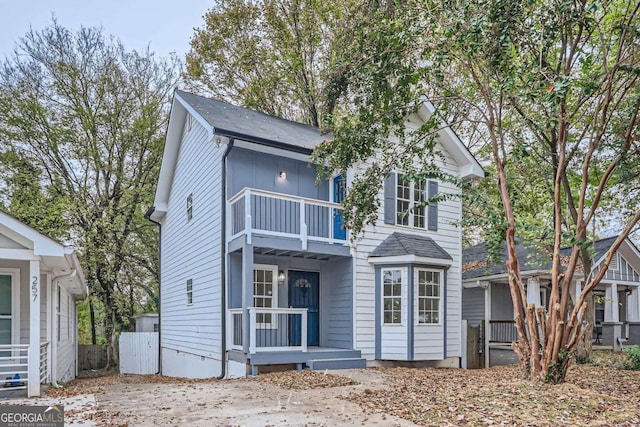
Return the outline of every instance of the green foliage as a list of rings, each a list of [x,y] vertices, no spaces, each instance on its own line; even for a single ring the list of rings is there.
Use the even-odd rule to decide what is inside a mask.
[[[333,37],[340,25],[342,10],[347,1],[327,2],[315,0],[224,0],[218,2],[206,13],[204,26],[197,30],[191,41],[191,50],[187,56],[187,80],[194,90],[204,90],[216,97],[276,116],[304,122],[317,126],[330,116],[332,109],[324,95],[327,65],[333,56],[340,54],[334,50]]]
[[[113,343],[114,332],[128,323],[128,318],[143,306],[156,305],[157,283],[157,228],[144,218],[145,209],[151,205],[161,158],[171,93],[177,79],[178,65],[175,60],[159,60],[150,52],[127,51],[120,42],[93,28],[83,28],[75,34],[55,22],[40,32],[31,31],[22,38],[14,55],[4,61],[0,70],[0,154],[3,160],[0,177],[5,189],[3,194],[6,209],[35,227],[73,244],[81,250],[81,261],[98,320],[104,327],[102,331],[107,341]]]
[[[623,350],[625,355],[625,360],[623,361],[623,365],[624,369],[635,370],[640,370],[640,346],[635,345],[626,348]]]

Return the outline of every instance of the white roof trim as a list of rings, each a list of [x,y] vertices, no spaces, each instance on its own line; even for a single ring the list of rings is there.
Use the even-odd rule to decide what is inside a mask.
[[[635,245],[631,244],[628,237],[623,240],[617,251],[622,257],[621,251],[629,251],[640,260],[640,253]],[[595,262],[592,268],[592,272],[595,268],[599,268],[604,261],[607,255],[608,249],[603,256]],[[634,262],[631,267],[637,268],[637,266]],[[631,264],[630,260],[624,257],[627,262]],[[637,269],[636,271],[640,271]]]
[[[64,256],[65,252],[65,247],[58,242],[42,234],[36,230],[11,216],[3,212],[0,212],[0,226],[7,229],[11,234],[19,236],[17,240],[28,241],[31,243],[29,246],[35,256]]]
[[[461,178],[484,178],[484,171],[478,162],[459,138],[448,125],[444,125],[438,133],[446,149],[456,161],[459,167],[460,174]],[[435,106],[430,102],[425,99],[417,113],[420,118],[424,121],[428,121],[435,111]]]
[[[405,264],[409,263],[414,264],[427,264],[441,266],[451,266],[454,262],[451,260],[436,258],[424,257],[413,255],[398,255],[400,256],[376,257],[369,257],[368,262],[375,265],[384,264]]]

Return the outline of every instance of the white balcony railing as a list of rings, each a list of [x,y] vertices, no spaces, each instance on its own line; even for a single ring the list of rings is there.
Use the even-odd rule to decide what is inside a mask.
[[[6,388],[11,390],[22,389],[26,389],[28,370],[29,348],[29,344],[16,344],[12,345],[0,345],[0,390]]]
[[[347,245],[346,234],[342,228],[342,218],[343,210],[340,204],[254,189],[245,188],[229,200],[227,208],[228,227],[227,234],[231,240],[243,234],[247,235],[247,240],[250,244],[253,233],[258,232],[264,235],[279,237],[290,237],[298,239],[302,242],[302,249],[307,250],[307,241],[313,241]]]
[[[259,352],[286,351],[307,351],[307,309],[301,308],[263,308],[251,307],[247,309],[249,316],[249,333],[248,352],[252,354]],[[228,322],[229,327],[228,334],[228,348],[238,350],[243,350],[243,309],[237,308],[228,310],[229,315]]]

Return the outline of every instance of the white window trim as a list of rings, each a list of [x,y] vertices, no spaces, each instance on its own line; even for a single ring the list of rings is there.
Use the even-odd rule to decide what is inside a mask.
[[[11,343],[13,345],[20,344],[20,273],[20,269],[6,268],[0,268],[0,275],[7,275],[11,277],[12,310],[11,317],[12,324]],[[13,363],[8,360],[3,363]]]
[[[396,267],[394,268],[391,267],[387,268],[382,268],[380,276],[381,283],[380,284],[380,296],[381,324],[385,327],[402,327],[406,326],[407,313],[406,300],[406,291],[408,278],[407,269],[406,267]],[[384,318],[384,275],[385,271],[400,271],[401,283],[401,292],[400,296],[401,300],[401,323],[385,323]]]
[[[253,271],[257,270],[272,271],[272,296],[271,294],[272,306],[269,308],[278,308],[278,282],[277,278],[278,274],[278,265],[258,264],[254,264]],[[265,329],[277,329],[277,314],[271,314],[272,321],[269,323],[256,323],[256,328]],[[252,279],[252,304],[254,303],[256,295],[253,288],[255,287],[255,283]],[[258,295],[262,298],[266,298],[266,295]],[[265,307],[254,307],[255,308],[267,308]]]
[[[191,278],[186,280],[185,284],[186,298],[186,305],[188,306],[192,306],[193,304],[193,278],[192,280]],[[191,288],[189,291],[188,285],[189,287],[189,282],[191,282]],[[191,301],[188,300],[191,299]]]
[[[445,271],[443,270],[432,268],[414,267],[414,276],[413,280],[414,292],[414,325],[417,326],[424,327],[441,326],[443,325],[444,307],[444,300],[443,296],[445,291],[444,286],[444,277]],[[438,314],[439,321],[436,323],[420,323],[419,320],[419,271],[436,272],[440,274],[440,281],[439,285],[440,289],[439,295]]]
[[[415,181],[410,181],[410,193],[408,217],[408,225],[398,223],[399,219],[398,204],[398,184],[400,175],[406,175],[406,173],[395,171],[395,198],[394,202],[395,220],[395,226],[417,230],[431,231],[428,227],[429,214],[428,209],[428,205],[423,206],[424,210],[424,227],[418,227],[414,225],[414,211],[413,209],[417,202],[414,199]],[[426,201],[428,198],[428,179],[424,179],[425,184],[424,195]]]

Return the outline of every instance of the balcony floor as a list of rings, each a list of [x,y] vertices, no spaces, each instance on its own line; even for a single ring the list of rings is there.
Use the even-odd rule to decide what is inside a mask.
[[[311,259],[324,260],[331,260],[344,257],[351,257],[349,245],[344,245],[309,241],[306,250],[303,250],[302,243],[299,239],[293,238],[266,236],[261,236],[257,231],[252,236],[252,245],[254,253],[266,255],[286,256]],[[228,243],[228,251],[229,253],[241,250],[245,243],[245,235],[240,235]]]

